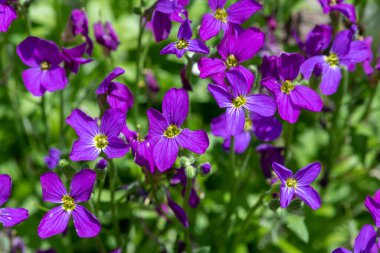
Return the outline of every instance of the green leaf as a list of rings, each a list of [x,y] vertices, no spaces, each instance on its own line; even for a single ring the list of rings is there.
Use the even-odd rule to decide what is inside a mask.
[[[305,218],[301,216],[292,215],[288,215],[286,218],[286,224],[287,228],[296,234],[300,239],[306,243],[308,242],[309,238],[309,233],[305,223]]]

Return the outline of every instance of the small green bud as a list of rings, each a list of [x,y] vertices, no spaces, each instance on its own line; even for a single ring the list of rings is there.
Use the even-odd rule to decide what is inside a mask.
[[[193,166],[187,166],[185,169],[185,174],[187,178],[193,178],[195,177],[197,173],[197,169]]]
[[[181,156],[179,159],[180,167],[183,167],[181,168],[185,167],[185,168],[191,165],[191,164],[188,158],[184,156]]]

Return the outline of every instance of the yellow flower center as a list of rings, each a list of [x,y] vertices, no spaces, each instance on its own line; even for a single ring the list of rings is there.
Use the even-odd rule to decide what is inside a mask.
[[[236,67],[238,63],[238,62],[235,56],[233,55],[229,55],[226,60],[226,61],[225,65],[226,64],[228,69],[233,68],[231,67]]]
[[[245,97],[243,96],[239,96],[235,98],[234,98],[232,102],[235,108],[238,108],[246,104],[246,100],[247,101]]]
[[[45,61],[40,64],[40,68],[43,70],[49,70],[51,66],[49,62]]]
[[[94,138],[95,146],[99,149],[103,149],[107,147],[109,143],[106,135],[102,134],[97,134]]]
[[[248,131],[252,130],[252,121],[248,118],[246,118],[244,127],[244,131]]]
[[[65,211],[72,211],[74,210],[76,205],[75,204],[74,200],[71,196],[67,195],[64,195],[62,199],[63,204],[62,206]]]
[[[326,57],[326,62],[332,67],[337,66],[339,64],[339,60],[336,54],[335,53],[331,53],[330,55]]]
[[[179,135],[181,131],[176,125],[170,125],[164,132],[164,136],[168,138],[173,138]]]
[[[286,187],[290,188],[294,188],[294,190],[297,186],[297,182],[296,180],[292,178],[288,178],[286,181]]]
[[[330,0],[330,1],[329,5],[332,6],[336,5],[337,4],[337,0]]]
[[[215,17],[218,21],[219,20],[223,22],[227,22],[227,17],[228,15],[225,9],[217,9],[215,13]]]
[[[290,91],[294,90],[295,86],[291,81],[287,80],[285,81],[284,81],[281,87],[281,91],[284,93],[289,94],[290,92]]]
[[[189,43],[185,40],[182,39],[176,42],[176,48],[179,49],[184,49],[188,47]]]

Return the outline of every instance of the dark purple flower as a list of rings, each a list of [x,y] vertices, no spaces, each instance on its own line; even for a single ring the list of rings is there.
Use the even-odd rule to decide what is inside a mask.
[[[17,18],[17,14],[13,7],[8,3],[7,4],[7,0],[0,0],[0,32],[7,32],[12,22]]]
[[[379,57],[375,68],[380,71],[380,57]]]
[[[314,56],[306,60],[302,65],[300,70],[306,80],[310,79],[316,65],[321,65],[322,69],[322,75],[320,87],[321,91],[324,95],[333,95],[337,90],[342,76],[340,66],[347,66],[361,62],[362,62],[368,59],[368,50],[366,44],[362,41],[352,41],[353,37],[353,32],[350,30],[344,30],[337,34],[333,43],[329,56],[320,55],[318,56]]]
[[[22,78],[26,88],[35,96],[42,96],[47,91],[51,92],[64,89],[68,81],[66,77],[65,69],[59,65],[64,59],[64,58],[57,45],[53,42],[45,40],[35,37],[29,36],[17,46],[17,53],[24,64],[30,67],[29,69],[23,71]]]
[[[70,155],[70,159],[74,161],[88,161],[95,160],[101,152],[104,152],[109,159],[123,157],[128,152],[129,147],[123,140],[118,137],[125,123],[125,114],[119,109],[110,109],[105,112],[102,118],[100,127],[98,127],[97,121],[88,116],[83,112],[77,109],[76,108],[66,120],[67,124],[73,127],[80,139],[74,142]]]
[[[86,14],[85,11],[77,9],[73,9],[71,13],[68,25],[68,27],[72,36],[82,35],[85,38],[86,52],[88,55],[92,55],[93,47],[93,43],[89,36],[88,23],[88,19]]]
[[[181,184],[182,186],[182,191],[181,193],[184,198],[186,190],[187,184],[187,178],[184,167],[176,170],[176,174],[174,175],[170,181],[170,184],[173,185]],[[199,205],[200,199],[194,187],[194,178],[191,182],[191,189],[189,199],[189,204],[192,208],[196,208]],[[205,165],[205,170],[207,170],[206,166],[207,168],[208,166],[209,172],[211,169],[211,165],[209,166]]]
[[[95,169],[98,169],[103,170],[107,168],[108,163],[106,159],[102,158],[103,159],[100,159],[97,163],[95,167],[97,168]]]
[[[293,176],[293,172],[282,165],[278,163],[274,162],[272,165],[275,173],[281,182],[280,201],[280,207],[285,208],[288,206],[295,195],[297,196],[313,209],[318,209],[321,205],[321,200],[319,195],[310,185],[318,176],[321,170],[321,166],[319,162],[315,162],[306,166],[301,169]]]
[[[149,70],[147,70],[145,74],[145,81],[150,91],[155,93],[159,92],[160,88],[156,79],[154,75],[153,71]]]
[[[11,227],[16,225],[22,222],[28,218],[29,217],[28,210],[27,210],[23,208],[0,208],[0,223],[5,227]],[[7,202],[11,194],[12,185],[12,181],[10,176],[6,174],[0,174],[0,206],[1,206],[6,202]]]
[[[125,85],[112,80],[121,75],[125,72],[121,67],[117,67],[109,74],[107,76],[102,82],[96,91],[96,95],[106,95],[108,104],[111,108],[120,109],[126,113],[133,106],[134,100],[133,95],[129,88]]]
[[[276,110],[276,105],[274,101],[270,96],[262,94],[249,94],[250,90],[249,86],[246,82],[245,78],[241,75],[239,71],[234,70],[227,73],[227,78],[231,86],[231,93],[224,88],[213,84],[209,84],[208,89],[215,99],[220,108],[226,108],[226,133],[235,136],[243,132],[246,120],[245,119],[245,110],[255,113],[265,117],[269,117],[273,116]]]
[[[278,138],[280,135],[282,130],[282,126],[280,122],[274,117],[263,117],[257,114],[251,114],[249,118],[245,118],[244,131],[239,134],[235,136],[234,145],[234,151],[239,154],[243,153],[248,148],[253,134],[257,139],[264,141],[271,141]],[[225,150],[229,150],[230,146],[231,135],[226,132],[226,115],[225,113],[211,120],[211,131],[213,135],[218,136],[224,138],[223,147]]]
[[[209,49],[208,48],[201,40],[197,39],[191,39],[192,35],[192,31],[190,26],[190,22],[191,21],[187,20],[186,21],[182,23],[178,31],[177,41],[171,43],[161,50],[160,54],[174,54],[178,57],[176,58],[181,58],[185,53],[187,51],[203,54],[207,54],[209,53]]]
[[[192,87],[190,83],[190,81],[187,75],[187,65],[185,65],[182,69],[180,73],[180,76],[182,84],[182,88],[188,91],[192,91]]]
[[[186,213],[185,212],[183,209],[183,208],[173,201],[169,195],[168,193],[167,198],[168,204],[170,208],[171,208],[175,215],[178,220],[179,220],[187,229],[189,225]]]
[[[271,178],[272,174],[272,164],[275,162],[280,164],[284,164],[284,158],[282,154],[283,148],[279,147],[276,147],[270,144],[260,144],[260,145],[256,147],[256,151],[261,154],[260,158],[260,162],[261,168],[265,177],[267,178]]]
[[[355,240],[354,245],[354,249],[353,253],[365,253],[378,252],[377,246],[376,243],[376,237],[377,237],[375,229],[371,225],[367,224],[365,224],[361,229],[358,235]],[[334,250],[332,253],[351,253],[353,252],[345,248],[341,247]]]
[[[302,51],[304,51],[307,55],[312,56],[318,55],[322,53],[325,49],[327,49],[330,44],[333,30],[331,26],[322,24],[323,25],[316,25],[310,32],[307,36],[306,41],[303,43],[296,35],[296,39]]]
[[[347,19],[354,23],[356,23],[356,13],[354,5],[350,4],[344,2],[344,0],[319,0],[320,3],[322,7],[325,14],[335,11],[342,13]]]
[[[65,65],[65,67],[71,71],[73,73],[77,74],[79,70],[80,65],[92,62],[92,59],[89,59],[83,58],[86,48],[86,43],[83,43],[75,47],[69,49],[65,48],[62,48],[62,52],[64,57]]]
[[[209,6],[214,12],[213,14],[209,13],[204,15],[201,24],[199,32],[201,38],[204,42],[217,35],[221,29],[225,31],[230,24],[238,25],[243,23],[253,15],[253,14],[262,9],[262,5],[254,0],[241,0],[233,4],[225,10],[224,6],[227,0],[208,0]]]
[[[279,80],[272,78],[266,78],[261,80],[261,84],[270,90],[273,94],[275,96],[278,107],[280,117],[290,123],[296,123],[302,108],[310,111],[317,112],[321,111],[323,106],[323,102],[317,92],[306,86],[293,84],[298,75],[301,65],[305,59],[299,53],[283,53],[280,57],[278,65]]]
[[[204,163],[200,165],[200,169],[201,173],[203,176],[207,175],[211,172],[212,168],[211,164],[207,162],[208,163]]]
[[[186,128],[181,128],[181,126],[187,117],[189,109],[189,98],[187,92],[183,89],[178,89],[172,88],[164,95],[162,106],[163,114],[152,108],[149,109],[147,113],[149,121],[149,135],[155,144],[153,154],[155,163],[159,171],[163,172],[169,169],[174,163],[178,155],[179,147],[186,149],[198,154],[203,154],[209,146],[209,140],[206,132],[202,130],[193,131]]]
[[[369,76],[372,75],[374,71],[374,69],[371,64],[372,64],[373,59],[372,44],[372,37],[369,36],[369,37],[362,38],[361,41],[363,41],[366,46],[368,58],[361,63],[362,66],[364,71],[368,77]],[[355,70],[356,66],[355,64],[352,64],[348,66],[349,71],[351,71],[351,72]]]
[[[264,56],[262,62],[262,63],[260,66],[260,70],[262,78],[263,79],[269,77],[276,78],[274,79],[279,79],[277,68],[278,70],[278,67],[279,57],[275,56]]]
[[[255,28],[249,28],[236,35],[233,31],[228,32],[218,46],[218,52],[223,59],[211,58],[201,58],[199,62],[200,77],[203,78],[218,76],[219,79],[224,79],[225,73],[231,70],[237,70],[243,74],[250,88],[254,81],[254,75],[246,68],[240,65],[239,64],[253,57],[260,49],[264,43],[264,33]]]
[[[56,168],[60,159],[61,151],[58,149],[54,148],[50,148],[48,156],[45,157],[44,160],[45,163],[49,169],[53,169]]]
[[[41,175],[40,179],[42,190],[43,201],[48,202],[62,204],[52,209],[44,215],[38,227],[38,234],[40,238],[47,238],[64,232],[68,226],[71,214],[73,216],[74,226],[79,237],[94,237],[99,234],[101,227],[100,223],[96,217],[83,206],[78,205],[78,203],[88,201],[91,197],[91,195],[96,178],[96,173],[89,169],[84,169],[75,174],[71,182],[69,194],[67,191],[61,180],[57,174],[53,172],[48,172]]]
[[[97,42],[101,45],[107,50],[112,51],[116,50],[118,46],[120,43],[117,35],[112,26],[110,22],[107,21],[104,25],[103,23],[99,21],[93,25],[95,38]]]
[[[139,166],[144,167],[153,174],[154,172],[155,166],[153,154],[153,150],[154,146],[149,135],[144,138],[143,138],[137,133],[135,131],[129,130],[127,126],[125,125],[122,132],[126,138],[127,141],[130,145],[132,149],[132,153],[134,157],[134,162],[139,165]]]
[[[364,203],[366,207],[372,216],[376,227],[380,227],[380,190],[378,190],[375,194],[373,198],[371,196],[367,196],[367,197]]]

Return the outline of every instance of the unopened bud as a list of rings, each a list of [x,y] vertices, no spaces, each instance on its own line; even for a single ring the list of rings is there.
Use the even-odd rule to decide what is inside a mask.
[[[204,176],[208,175],[211,172],[212,168],[211,164],[207,162],[208,163],[205,163],[201,164],[200,169],[201,175]]]
[[[197,173],[197,169],[193,166],[189,166],[185,168],[185,174],[187,178],[193,178],[195,177]]]

